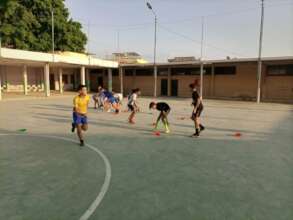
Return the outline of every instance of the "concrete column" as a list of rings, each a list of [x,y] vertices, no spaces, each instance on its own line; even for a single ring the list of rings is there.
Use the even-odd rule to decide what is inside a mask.
[[[171,96],[171,85],[172,87],[171,82],[171,68],[168,68],[168,84],[167,89],[168,87],[167,95],[170,96]]]
[[[215,85],[215,69],[214,65],[212,65],[211,76],[211,84],[210,91],[211,97],[214,97],[214,93],[215,93],[214,89]]]
[[[58,72],[54,73],[54,86],[56,91],[60,91],[59,84],[59,79],[58,68],[56,71]]]
[[[90,70],[88,69],[86,69],[86,83],[88,92],[90,92]]]
[[[80,70],[80,77],[81,81],[79,82],[83,85],[86,85],[85,72],[85,66],[82,66]]]
[[[74,73],[74,82],[75,83],[71,82],[73,86],[73,90],[77,89],[78,83],[78,79],[77,74],[79,73],[75,72]]]
[[[107,87],[106,82],[106,78],[108,81],[107,76],[108,78],[107,73],[107,69],[103,69],[102,71],[103,83],[102,87]]]
[[[27,65],[23,65],[23,89],[24,95],[27,95],[28,93],[28,82],[27,69]]]
[[[108,69],[108,91],[112,92],[112,69]]]
[[[45,64],[44,69],[44,76],[45,92],[45,96],[48,97],[50,96],[50,73],[49,64],[47,64],[49,63]]]
[[[59,80],[59,90],[60,94],[63,94],[63,70],[64,69],[60,68],[58,70],[58,74],[59,78],[58,76]]]
[[[7,79],[7,66],[2,66],[1,70],[2,72],[2,84],[4,85],[5,83],[6,91],[7,92],[9,92],[9,83]]]
[[[122,67],[119,67],[119,71],[120,83],[120,93],[124,94],[123,93],[123,88],[124,90],[123,85],[124,71]]]

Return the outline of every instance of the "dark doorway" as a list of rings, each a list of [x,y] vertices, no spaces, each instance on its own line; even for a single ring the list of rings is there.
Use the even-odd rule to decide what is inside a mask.
[[[50,78],[49,76],[50,80],[50,90],[55,90],[55,79],[54,74],[50,74]]]
[[[166,79],[161,79],[161,96],[167,96],[168,94],[168,80]]]
[[[98,86],[103,86],[103,76],[101,74],[93,73],[90,76],[90,85],[91,91],[97,92],[98,90]]]
[[[98,86],[100,86],[104,87],[103,82],[103,78],[104,77],[100,76],[98,78]]]
[[[178,80],[172,80],[171,83],[171,96],[178,96]]]
[[[75,74],[71,74],[70,76],[70,80],[73,87],[73,90],[76,90],[77,87],[75,78]],[[66,83],[65,81],[66,85],[68,83],[68,79]],[[67,78],[67,75],[66,76]]]

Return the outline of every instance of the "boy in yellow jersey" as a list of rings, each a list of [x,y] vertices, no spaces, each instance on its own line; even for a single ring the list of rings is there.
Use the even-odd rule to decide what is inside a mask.
[[[77,129],[77,134],[79,138],[80,142],[80,146],[84,146],[84,141],[82,131],[87,131],[88,127],[87,114],[88,106],[90,99],[90,98],[87,94],[87,89],[85,85],[80,85],[78,88],[78,92],[79,94],[74,98],[73,103],[74,107],[73,108],[73,115],[72,132],[76,131],[75,130],[76,127]]]

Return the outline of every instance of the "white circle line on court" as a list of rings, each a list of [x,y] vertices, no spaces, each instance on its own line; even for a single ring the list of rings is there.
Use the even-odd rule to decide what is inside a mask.
[[[89,148],[93,151],[95,152],[102,158],[105,165],[106,172],[105,177],[105,179],[100,191],[95,200],[93,201],[89,207],[79,219],[80,220],[88,220],[101,203],[104,197],[108,190],[110,185],[112,172],[111,169],[111,165],[107,157],[99,150],[95,147],[89,144],[85,144],[85,146]],[[22,134],[0,134],[0,136],[22,136],[39,137],[63,140],[75,143],[77,143],[75,140],[68,138],[56,136],[46,135],[42,135]]]

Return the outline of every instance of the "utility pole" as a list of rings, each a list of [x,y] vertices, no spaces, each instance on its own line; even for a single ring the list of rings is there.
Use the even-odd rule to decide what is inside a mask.
[[[152,6],[149,2],[147,2],[147,6],[149,10],[151,10],[154,16],[155,20],[154,43],[154,63],[153,61],[154,69],[154,97],[157,97],[157,65],[156,61],[157,53],[157,15]]]
[[[157,16],[155,16],[155,30],[154,45],[154,97],[157,97],[157,64],[156,60],[157,56]]]
[[[87,35],[87,39],[88,37],[87,42],[87,52],[89,56],[90,50],[90,44],[89,46],[90,42],[90,24],[91,26],[90,21],[88,21],[88,26],[87,30],[88,28],[87,33],[88,31]]]
[[[116,47],[117,45],[117,50],[116,48],[118,55],[118,62],[120,66],[120,58],[121,60],[120,51],[120,31],[121,30],[117,29],[117,35],[116,42],[117,40],[116,45],[117,43]]]
[[[260,30],[259,47],[258,64],[257,82],[257,103],[260,103],[261,99],[261,89],[262,71],[262,53],[263,35],[264,17],[264,0],[261,0],[261,19]]]
[[[120,53],[120,31],[118,28],[117,33],[117,52]]]
[[[87,52],[88,63],[90,66],[91,61],[90,50],[90,33],[91,27],[90,29],[91,25],[89,20],[88,22],[87,27],[87,49],[86,53]],[[90,69],[86,69],[85,72],[86,70],[86,75],[85,79],[86,83],[85,84],[87,87],[88,91],[90,91]]]
[[[204,68],[203,53],[204,36],[204,19],[203,15],[201,19],[202,23],[201,38],[201,50],[200,65],[201,63],[200,68],[200,95],[202,99],[203,97],[203,76]]]

